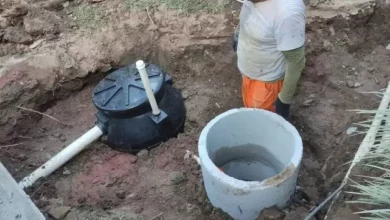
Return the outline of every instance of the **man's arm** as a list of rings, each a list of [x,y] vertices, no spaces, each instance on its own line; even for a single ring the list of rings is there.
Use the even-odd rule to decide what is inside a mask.
[[[285,74],[283,86],[281,91],[279,94],[279,98],[282,103],[286,104],[290,104],[292,103],[292,99],[295,93],[298,81],[305,66],[305,49],[303,45],[302,47],[288,51],[282,51],[282,52],[285,57],[287,61],[287,69]]]
[[[281,92],[278,94],[278,98],[275,103],[276,113],[288,120],[290,106],[302,71],[305,65],[305,51],[304,47],[305,39],[305,15],[304,4],[302,7],[281,15],[278,21],[275,29],[275,33],[277,44],[277,48],[284,55],[287,65],[284,81]]]

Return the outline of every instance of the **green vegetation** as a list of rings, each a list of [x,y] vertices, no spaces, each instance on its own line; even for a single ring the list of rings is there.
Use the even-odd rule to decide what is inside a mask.
[[[375,127],[375,140],[377,140],[370,151],[361,162],[361,166],[369,169],[365,169],[370,171],[371,176],[358,176],[363,179],[361,181],[352,183],[352,187],[354,191],[348,193],[356,195],[357,199],[354,201],[350,201],[347,203],[353,203],[371,207],[366,210],[361,211],[356,213],[361,215],[362,219],[375,220],[379,220],[390,219],[390,139],[390,109],[388,108],[385,110],[374,110],[370,111],[364,110],[358,110],[358,113],[374,116],[378,113],[383,115],[380,118],[381,122],[379,126]],[[360,125],[368,131],[372,126],[372,120],[368,120],[361,123]]]
[[[171,183],[174,185],[178,185],[185,181],[186,179],[185,175],[183,173],[179,173],[177,174],[171,179]]]
[[[73,18],[74,16],[75,20],[80,27],[82,27],[90,29],[94,29],[100,26],[104,20],[104,14],[102,10],[100,8],[88,5],[84,6],[81,6],[75,9],[73,13]]]
[[[209,0],[124,0],[124,4],[128,9],[137,10],[142,10],[154,7],[161,5],[165,6],[168,9],[176,10],[182,13],[187,14],[196,12],[203,11],[210,13],[216,13],[222,11],[225,7],[226,3],[222,3],[217,0],[213,1]]]

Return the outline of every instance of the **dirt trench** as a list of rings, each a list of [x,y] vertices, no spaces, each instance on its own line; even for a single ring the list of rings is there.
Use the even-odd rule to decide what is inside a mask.
[[[0,138],[2,146],[13,145],[0,148],[0,159],[18,181],[94,125],[96,111],[91,101],[91,96],[94,85],[111,70],[140,59],[160,64],[173,76],[174,84],[184,94],[188,115],[184,133],[152,150],[144,157],[116,152],[99,142],[94,144],[51,176],[35,185],[29,192],[34,201],[47,216],[52,207],[63,206],[72,207],[66,219],[92,219],[122,217],[129,219],[229,219],[220,211],[210,206],[204,192],[199,167],[192,161],[183,160],[186,150],[197,152],[197,139],[201,130],[210,119],[226,110],[242,106],[240,95],[240,76],[235,64],[235,55],[231,50],[230,35],[237,21],[234,12],[213,15],[202,13],[185,16],[163,9],[156,9],[149,13],[141,12],[111,11],[110,16],[98,29],[73,28],[74,23],[64,27],[56,26],[61,34],[46,30],[32,41],[36,42],[44,36],[45,41],[35,48],[17,44],[18,48],[11,52],[19,55],[1,57],[0,77]],[[390,50],[386,49],[390,35],[389,22],[389,9],[387,5],[380,4],[347,19],[341,16],[326,19],[316,18],[308,25],[307,38],[307,63],[292,110],[292,122],[300,131],[304,141],[304,156],[298,182],[298,188],[290,206],[283,210],[268,210],[258,219],[303,219],[304,215],[338,186],[347,167],[341,166],[352,158],[362,137],[352,137],[346,132],[361,118],[346,109],[377,107],[378,100],[370,95],[359,93],[365,91],[377,91],[385,87],[389,79],[388,69]],[[34,109],[56,118],[59,122],[38,114],[23,110],[17,107]],[[110,9],[119,2],[100,3],[99,8]],[[69,16],[62,10],[52,12],[50,16]],[[13,44],[3,39],[1,46]],[[20,28],[17,18],[13,28]],[[321,212],[316,218],[322,219],[325,213]],[[85,6],[70,5],[76,9]]]

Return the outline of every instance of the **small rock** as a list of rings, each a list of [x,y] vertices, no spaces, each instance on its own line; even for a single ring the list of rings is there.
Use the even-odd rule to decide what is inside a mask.
[[[203,196],[199,196],[197,199],[197,201],[199,204],[203,204],[204,200],[205,200]]]
[[[70,211],[67,215],[65,219],[66,220],[74,220],[79,219],[78,211],[76,210],[72,210],[74,211]]]
[[[349,135],[350,135],[357,131],[357,127],[349,127],[346,132],[348,136]]]
[[[362,84],[358,82],[357,81],[354,85],[354,88],[358,88],[358,87],[362,86]]]
[[[263,210],[258,218],[258,220],[278,220],[283,219],[283,218],[285,215],[282,211],[276,208],[267,208]]]
[[[185,100],[189,98],[189,92],[185,90],[182,92],[183,99]]]
[[[48,34],[45,36],[47,41],[53,40],[57,38],[56,35],[52,34]]]
[[[313,102],[315,100],[312,99],[310,99],[303,102],[304,107],[305,106],[310,106]]]
[[[335,31],[333,27],[330,27],[329,29],[332,36],[334,36],[335,35]]]
[[[188,204],[190,203],[186,204],[186,209],[187,213],[191,213],[194,209],[195,207],[196,209],[196,206],[192,204]]]
[[[354,88],[355,83],[353,81],[349,80],[347,82],[347,86],[350,88]]]
[[[47,211],[47,209],[51,207],[53,201],[52,200],[48,201],[50,200],[36,200],[33,202],[36,202],[36,204],[38,207]]]
[[[124,191],[116,193],[116,197],[118,197],[120,199],[125,199],[126,197],[126,192],[122,192]]]
[[[59,133],[53,133],[53,137],[58,138],[62,135]]]
[[[41,8],[45,9],[49,11],[52,11],[61,9],[60,6],[64,6],[63,5],[66,0],[51,0],[47,1],[40,1],[40,2],[36,4],[36,8]]]
[[[390,50],[390,43],[386,48],[386,49]]]
[[[317,189],[314,187],[310,187],[308,188],[303,188],[302,190],[310,200],[311,201],[315,204],[317,204],[319,201],[319,195]]]
[[[6,17],[16,17],[20,16],[25,15],[28,13],[28,9],[27,5],[23,4],[24,5],[19,5],[7,10],[3,12],[3,16]]]
[[[18,159],[21,161],[25,161],[29,158],[26,156],[27,155],[22,153],[18,155]]]
[[[29,48],[32,49],[33,49],[39,46],[44,40],[45,39],[41,39],[36,41],[32,44],[31,44]]]
[[[370,72],[374,72],[375,71],[375,67],[369,67],[366,69]]]
[[[137,198],[137,194],[133,193],[132,193],[128,195],[127,198],[132,198],[130,199]]]
[[[137,153],[137,157],[143,159],[147,158],[149,153],[149,151],[145,149],[143,150],[141,150],[141,151]]]
[[[17,27],[8,27],[5,31],[4,37],[3,38],[7,41],[14,43],[27,44],[29,44],[33,42],[33,38],[27,33],[22,29]]]
[[[49,108],[50,109],[47,109],[45,113],[49,115],[52,115],[53,113],[53,109]]]
[[[169,158],[164,156],[160,157],[159,157],[156,162],[157,167],[161,169],[163,169],[167,166],[169,162]]]
[[[72,207],[66,206],[61,206],[59,207],[55,207],[50,209],[48,213],[55,219],[58,220],[64,219],[69,212],[71,208]]]
[[[62,142],[66,142],[67,140],[68,139],[64,136],[62,136],[58,139]]]
[[[70,5],[69,1],[66,2],[61,5],[65,8],[69,7],[69,3]]]
[[[133,155],[129,155],[130,157],[130,162],[133,163],[137,162],[138,159],[139,158]]]
[[[77,200],[79,204],[82,204],[86,202],[86,198],[82,197],[84,198],[80,198]]]
[[[67,169],[63,171],[63,175],[70,175],[71,173],[71,171]]]
[[[313,7],[317,7],[319,5],[320,1],[321,0],[310,0],[309,2],[309,6]]]
[[[0,16],[0,29],[4,29],[8,27],[9,26],[9,22],[7,18]]]
[[[63,22],[61,18],[57,16],[54,12],[41,10],[40,9],[36,9],[28,13],[28,15],[24,17],[24,21],[23,22],[26,32],[34,36],[36,36],[44,34],[56,34],[60,32],[60,27]]]
[[[331,50],[332,48],[332,44],[329,42],[331,41],[325,40],[324,39],[323,46],[326,50]]]

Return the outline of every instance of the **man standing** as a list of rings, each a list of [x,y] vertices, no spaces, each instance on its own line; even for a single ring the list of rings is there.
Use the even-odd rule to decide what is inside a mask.
[[[275,112],[287,119],[288,119],[290,106],[299,79],[302,71],[305,65],[305,53],[304,49],[305,37],[305,6],[303,0],[244,0],[240,15],[240,23],[236,30],[234,38],[233,47],[237,53],[238,63],[238,68],[243,76],[242,89],[243,100],[245,107],[255,108],[259,108]]]

